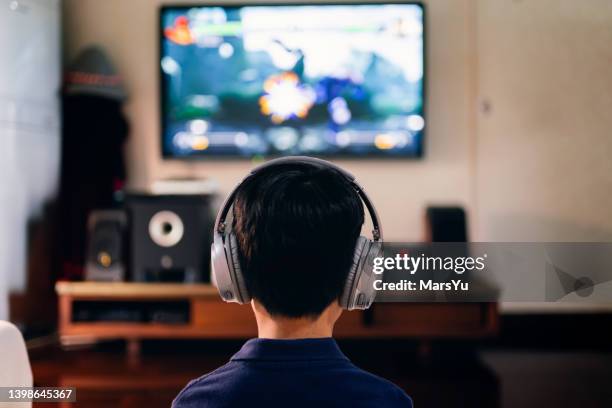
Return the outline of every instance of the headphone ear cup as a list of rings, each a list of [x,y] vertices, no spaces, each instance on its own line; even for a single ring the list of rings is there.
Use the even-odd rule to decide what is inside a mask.
[[[341,307],[348,310],[352,301],[356,280],[364,252],[367,254],[367,248],[369,240],[361,235],[357,240],[353,254],[353,260],[346,279],[344,289],[339,301]]]
[[[233,272],[233,276],[236,290],[239,298],[239,303],[247,303],[252,299],[248,291],[244,277],[241,269],[239,257],[239,250],[237,240],[234,234],[230,233],[226,241],[228,244],[228,261],[230,264],[230,268]]]
[[[346,310],[356,310],[354,309],[364,310],[369,308],[375,299],[377,291],[374,287],[374,283],[376,279],[383,279],[383,275],[375,274],[373,270],[374,259],[382,255],[383,251],[383,247],[381,242],[368,240],[366,245],[362,253],[362,259],[356,274],[350,301]]]
[[[227,302],[237,302],[238,300],[235,287],[231,274],[228,256],[223,237],[216,231],[213,236],[213,242],[211,246],[211,256],[212,282],[217,288],[221,297]]]

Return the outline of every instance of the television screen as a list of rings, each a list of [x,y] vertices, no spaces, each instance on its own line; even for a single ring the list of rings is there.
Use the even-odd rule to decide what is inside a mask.
[[[420,4],[385,4],[211,6],[163,7],[160,14],[160,49],[162,128],[162,149],[165,157],[243,157],[288,155],[417,157],[421,155],[425,125],[424,113],[424,10]]]

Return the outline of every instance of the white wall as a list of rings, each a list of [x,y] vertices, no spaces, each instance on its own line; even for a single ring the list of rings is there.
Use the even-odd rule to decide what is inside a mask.
[[[501,1],[480,0],[478,8],[478,95],[490,104],[490,113],[478,113],[476,192],[478,236],[482,241],[612,241],[612,2],[605,0],[575,1],[571,0]]]
[[[379,211],[385,230],[385,238],[392,240],[417,240],[422,236],[421,213],[426,203],[459,203],[471,209],[474,179],[471,174],[473,145],[473,139],[471,130],[473,91],[470,80],[474,42],[470,39],[469,0],[429,1],[428,73],[428,124],[425,159],[418,161],[338,161],[355,174],[369,192]],[[158,56],[157,7],[161,2],[157,0],[64,0],[64,31],[65,59],[70,61],[82,47],[95,43],[104,46],[124,78],[131,97],[125,109],[132,126],[128,155],[129,183],[133,188],[146,188],[153,179],[176,175],[189,175],[216,178],[224,191],[230,190],[253,164],[243,161],[200,163],[165,162],[161,160],[159,136],[158,91]]]

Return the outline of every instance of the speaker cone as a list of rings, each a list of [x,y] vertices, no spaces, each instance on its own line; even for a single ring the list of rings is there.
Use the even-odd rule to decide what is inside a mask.
[[[184,226],[180,217],[175,213],[171,211],[159,211],[153,215],[148,226],[150,238],[156,244],[163,247],[172,247],[180,242],[184,233]]]

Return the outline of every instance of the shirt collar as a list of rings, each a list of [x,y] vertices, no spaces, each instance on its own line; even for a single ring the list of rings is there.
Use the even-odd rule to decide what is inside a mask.
[[[277,360],[348,360],[346,356],[342,353],[334,339],[330,337],[328,338],[290,339],[264,339],[258,338],[248,340],[238,352],[231,359],[232,361],[245,360],[266,360],[270,361]]]

